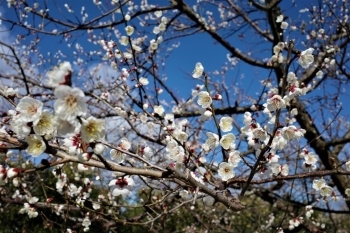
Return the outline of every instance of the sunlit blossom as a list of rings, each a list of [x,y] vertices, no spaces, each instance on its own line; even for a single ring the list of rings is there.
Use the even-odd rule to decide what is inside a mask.
[[[235,136],[231,133],[228,134],[225,135],[224,134],[220,140],[220,145],[226,150],[231,149],[229,148],[234,147]]]
[[[123,163],[125,159],[126,155],[120,151],[115,149],[111,149],[110,153],[111,159],[115,161],[117,163]]]
[[[233,127],[232,125],[233,121],[232,117],[222,117],[220,120],[219,127],[220,125],[220,129],[224,132],[228,132],[231,131]]]
[[[204,68],[200,62],[198,62],[197,64],[196,62],[195,68],[192,74],[193,79],[194,78],[198,78],[202,76],[204,71]]]
[[[277,16],[276,22],[279,23],[281,23],[283,21],[284,17],[283,15],[278,15],[280,16]]]
[[[72,88],[68,86],[64,85],[59,85],[61,86],[56,87],[54,93],[57,99],[54,105],[55,114],[63,120],[66,120],[70,122],[76,120],[77,115],[78,116],[83,116],[86,114],[87,110],[87,106],[85,100],[85,96],[83,92],[83,91],[78,88]]]
[[[270,112],[276,111],[277,110],[282,109],[286,107],[285,101],[283,99],[280,95],[273,95],[272,97],[268,99],[266,104],[263,105],[267,108],[267,110]]]
[[[323,179],[316,179],[313,181],[312,188],[314,188],[316,190],[322,190],[320,189],[326,185],[326,183],[324,179]]]
[[[207,139],[205,142],[206,145],[208,146],[209,150],[214,148],[218,146],[219,144],[219,139],[218,135],[211,132],[207,132],[206,134],[208,138]]]
[[[221,163],[220,163],[218,171],[218,175],[221,177],[222,181],[226,181],[234,177],[235,173],[234,174],[233,166],[228,163],[224,162],[223,162]]]
[[[90,116],[90,117],[85,120],[86,119],[82,119],[81,134],[82,140],[88,143],[93,141],[96,140],[102,139],[105,135],[105,123],[103,119],[98,119],[92,116]]]
[[[307,68],[314,62],[314,58],[313,53],[314,49],[312,48],[310,48],[306,50],[301,52],[300,57],[298,60],[298,62],[303,68]]]
[[[112,191],[112,195],[114,196],[118,196],[121,195],[124,197],[125,197],[131,194],[131,192],[135,184],[133,179],[131,177],[127,176],[126,177],[122,177],[117,179],[114,179],[109,182],[109,186],[117,187]]]
[[[129,26],[126,27],[125,30],[128,36],[131,36],[134,32],[134,28],[133,27],[129,25]]]
[[[211,103],[212,103],[212,99],[209,94],[209,93],[205,91],[201,91],[198,95],[198,99],[197,102],[202,108],[206,108],[210,107]]]
[[[54,67],[51,71],[47,72],[46,74],[48,78],[48,85],[51,87],[56,87],[63,84],[68,85],[71,83],[71,79],[72,73],[73,71],[70,63],[66,61],[66,62],[61,63],[58,67]]]
[[[286,126],[288,127],[283,127],[281,131],[283,137],[288,141],[294,140],[295,139],[299,139],[303,137],[306,132],[304,129],[298,129],[294,126]]]
[[[164,114],[164,110],[165,111],[163,106],[161,105],[154,105],[154,113],[159,114],[157,115],[161,116]]]
[[[231,151],[229,154],[228,163],[234,167],[237,167],[238,163],[242,160],[240,156],[240,152],[237,150],[233,150],[235,151]]]
[[[40,101],[27,96],[26,96],[21,99],[16,108],[16,109],[20,114],[20,118],[24,121],[29,122],[33,122],[39,119],[42,113],[42,111],[43,103]]]
[[[332,194],[333,190],[333,188],[327,185],[323,185],[320,189],[320,195],[326,197],[330,196]]]
[[[34,124],[33,128],[35,133],[39,135],[51,134],[55,131],[56,127],[56,118],[53,116],[54,115],[47,110],[43,110],[42,114],[38,120],[34,122]]]
[[[41,136],[35,135],[29,135],[26,139],[26,141],[28,144],[27,150],[26,150],[28,154],[32,155],[32,156],[36,157],[42,154],[46,149],[46,145]]]

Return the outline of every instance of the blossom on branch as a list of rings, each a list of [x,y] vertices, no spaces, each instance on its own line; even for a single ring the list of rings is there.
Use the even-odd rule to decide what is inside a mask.
[[[27,150],[26,150],[28,154],[32,155],[32,156],[36,157],[42,154],[46,149],[46,145],[41,136],[35,135],[29,135],[26,139],[26,141],[28,144]]]
[[[87,110],[87,106],[85,100],[85,95],[81,89],[77,88],[72,88],[68,86],[64,85],[59,85],[61,86],[56,87],[54,93],[57,99],[55,103],[54,104],[54,108],[56,116],[57,116],[63,120],[67,120],[69,122],[73,122],[75,121],[77,116],[83,116],[86,114]]]
[[[126,177],[122,177],[117,179],[114,179],[109,182],[109,186],[115,186],[116,188],[112,191],[112,195],[114,196],[118,196],[121,195],[124,197],[128,196],[131,194],[131,190],[132,190],[135,184],[133,179],[131,177],[127,176]]]
[[[303,137],[306,132],[304,129],[297,129],[296,127],[292,125],[292,126],[283,127],[281,131],[282,135],[287,141],[291,141],[295,139],[299,139]]]
[[[222,181],[226,181],[234,177],[235,174],[233,170],[233,166],[230,164],[225,162],[221,162],[223,163],[220,163],[218,171],[218,175],[221,177]]]
[[[91,116],[90,117],[85,120],[86,119],[80,119],[82,120],[81,131],[81,136],[84,142],[88,143],[93,141],[96,140],[102,139],[105,135],[105,128],[104,124],[105,124],[104,120],[95,118],[96,117]]]
[[[222,117],[220,120],[220,125],[219,123],[220,128],[223,132],[227,132],[231,131],[233,127],[232,125],[233,121],[232,117]]]
[[[126,32],[128,36],[131,36],[134,32],[134,28],[131,26],[127,26],[125,29]]]
[[[71,82],[72,71],[73,72],[70,62],[62,62],[58,67],[54,67],[53,70],[50,71],[46,73],[47,77],[49,78],[48,80],[48,84],[49,86],[54,88],[60,85],[64,84],[65,85],[69,85]]]
[[[17,111],[20,112],[20,117],[23,121],[28,122],[33,122],[39,119],[42,113],[42,111],[43,103],[30,97],[26,96],[21,99],[16,108]]]
[[[314,58],[313,53],[314,49],[312,48],[310,48],[306,50],[301,52],[300,57],[298,60],[298,62],[303,68],[307,68],[314,62]]]
[[[48,110],[44,110],[42,113],[42,114],[38,120],[34,122],[33,127],[35,133],[39,135],[51,134],[55,132],[57,121],[56,123],[56,118],[54,117],[52,113],[51,114]]]
[[[194,78],[198,78],[202,76],[204,71],[204,68],[200,62],[198,62],[198,64],[197,62],[194,70],[192,74],[193,79]]]
[[[218,146],[219,144],[219,139],[218,135],[211,132],[207,132],[206,134],[208,138],[207,139],[205,142],[206,143],[201,146],[204,147],[207,151],[212,149]]]
[[[220,145],[226,150],[227,150],[234,147],[234,142],[236,138],[232,133],[231,133],[224,135],[220,140]]]
[[[202,91],[198,94],[198,98],[197,103],[203,107],[201,108],[206,108],[210,107],[210,106],[212,102],[212,97],[211,99],[210,94],[206,91]]]
[[[266,110],[270,112],[273,112],[277,110],[282,109],[286,107],[285,101],[283,99],[280,95],[274,95],[266,101],[268,102],[264,104],[265,110],[264,108],[264,112],[266,112]]]

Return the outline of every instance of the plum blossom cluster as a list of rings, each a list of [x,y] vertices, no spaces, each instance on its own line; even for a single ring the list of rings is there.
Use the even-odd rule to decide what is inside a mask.
[[[34,206],[35,203],[38,202],[39,199],[36,197],[28,197],[27,200],[29,202],[24,203],[24,207],[19,210],[19,213],[22,214],[27,214],[29,218],[34,218],[38,216],[38,212],[37,212],[35,207]]]
[[[328,197],[334,194],[333,189],[333,188],[328,185],[327,185],[325,180],[321,178],[322,179],[315,179],[313,182],[312,187],[317,191],[319,191],[321,196],[324,197]]]
[[[8,113],[10,120],[10,125],[13,132],[21,139],[25,139],[28,144],[27,153],[33,156],[38,156],[46,150],[46,143],[53,138],[57,136],[74,135],[79,135],[81,142],[89,143],[104,138],[104,121],[91,116],[84,120],[87,113],[87,105],[85,101],[85,94],[80,88],[73,88],[64,84],[70,81],[72,71],[69,62],[65,62],[48,72],[48,82],[54,89],[54,94],[56,100],[53,106],[54,112],[51,112],[47,109],[43,109],[44,104],[40,101],[29,96],[22,97],[16,107],[16,111],[10,110]],[[79,141],[71,144],[78,150],[79,146]]]

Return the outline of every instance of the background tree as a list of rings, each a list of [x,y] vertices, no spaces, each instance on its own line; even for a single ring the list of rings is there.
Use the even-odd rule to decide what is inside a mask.
[[[0,45],[2,126],[0,134],[1,150],[0,180],[2,216],[0,224],[9,232],[28,231],[76,232],[109,230],[113,232],[284,232],[347,232],[350,227],[345,220],[349,212],[350,135],[348,99],[349,73],[349,54],[347,48],[350,38],[347,1],[249,1],[232,0],[218,1],[122,1],[116,0],[66,3],[49,1],[1,1],[1,38]],[[187,41],[201,50],[181,49],[181,42]],[[25,215],[15,226],[7,223]],[[196,61],[189,65],[190,56]]]

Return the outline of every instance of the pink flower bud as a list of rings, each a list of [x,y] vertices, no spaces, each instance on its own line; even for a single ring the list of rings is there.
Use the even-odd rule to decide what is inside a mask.
[[[220,94],[216,94],[211,98],[214,100],[222,100],[222,96]]]

